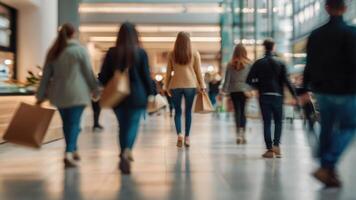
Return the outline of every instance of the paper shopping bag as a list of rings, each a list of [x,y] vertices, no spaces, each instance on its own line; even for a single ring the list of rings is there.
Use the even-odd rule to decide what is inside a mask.
[[[206,92],[200,92],[202,93],[198,93],[197,98],[196,96],[194,111],[196,113],[210,113],[214,111],[214,109],[210,100]]]
[[[130,93],[130,82],[128,70],[126,70],[122,72],[118,70],[117,70],[112,78],[105,87],[102,93],[99,103],[101,107],[106,108],[112,108],[120,104]]]
[[[5,140],[8,142],[26,146],[36,148],[40,148],[42,144],[52,118],[55,112],[55,109],[44,108],[39,106],[31,105],[25,103],[21,103],[15,114],[12,119],[7,129],[3,138]]]

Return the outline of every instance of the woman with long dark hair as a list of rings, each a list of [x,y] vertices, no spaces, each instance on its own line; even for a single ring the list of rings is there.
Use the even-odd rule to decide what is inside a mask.
[[[123,174],[130,174],[131,170],[131,162],[133,161],[132,152],[133,147],[138,131],[140,119],[146,109],[149,96],[155,93],[152,80],[150,76],[148,57],[144,49],[141,48],[139,42],[138,33],[133,24],[126,22],[121,26],[117,36],[116,46],[109,49],[105,57],[99,76],[99,81],[105,86],[113,76],[116,70],[124,71],[128,69],[130,82],[130,95],[114,109],[119,125],[119,129],[120,157],[119,168]]]
[[[195,95],[197,91],[202,92],[205,88],[205,84],[202,76],[201,67],[201,60],[199,52],[192,52],[191,42],[189,34],[185,32],[179,32],[174,47],[173,52],[170,53],[168,59],[168,66],[166,74],[165,84],[164,86],[167,91],[172,94],[172,98],[175,111],[175,115],[174,119],[175,121],[176,131],[178,135],[177,144],[178,148],[183,146],[183,140],[185,146],[188,147],[190,146],[190,142],[189,138],[192,119],[192,108]],[[182,104],[182,100],[183,96],[185,100],[185,138],[183,135],[181,128]],[[172,77],[172,71],[175,74]]]
[[[63,24],[60,29],[56,40],[50,49],[47,55],[44,67],[43,76],[36,96],[37,98],[37,104],[41,104],[44,100],[48,98],[52,104],[58,108],[63,124],[63,129],[66,145],[64,163],[66,167],[75,167],[80,158],[78,152],[77,142],[80,131],[80,123],[82,114],[84,109],[91,101],[92,94],[97,94],[99,87],[93,72],[89,57],[86,51],[74,38],[76,32],[73,26],[69,24]]]
[[[235,113],[235,120],[237,136],[237,141],[236,139],[237,144],[246,144],[245,132],[246,130],[246,121],[245,110],[246,98],[249,97],[249,92],[250,88],[246,82],[246,79],[250,70],[251,62],[247,55],[247,49],[241,44],[237,44],[234,50],[233,56],[230,62],[227,67],[224,84],[223,85],[223,91],[230,94],[231,100],[232,100]]]

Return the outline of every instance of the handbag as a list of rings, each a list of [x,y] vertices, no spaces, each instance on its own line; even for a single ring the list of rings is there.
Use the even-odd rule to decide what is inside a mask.
[[[126,97],[130,95],[130,81],[129,76],[128,69],[124,70],[125,71],[116,70],[112,78],[104,88],[102,92],[100,101],[99,103],[102,108],[111,108],[115,107],[121,103]]]
[[[204,114],[205,113],[209,113],[214,112],[214,109],[210,100],[206,92],[199,92],[197,96],[195,101],[194,112],[196,113],[200,113]]]
[[[167,102],[163,96],[159,94],[158,94],[154,97],[154,101],[150,101],[147,106],[147,112],[150,113],[154,113],[162,109],[167,106],[168,103]]]
[[[49,126],[55,112],[55,109],[45,108],[39,106],[31,105],[25,103],[21,103],[15,114],[12,119],[7,129],[3,138],[8,142],[25,146],[35,148],[40,148],[43,142],[44,138]]]

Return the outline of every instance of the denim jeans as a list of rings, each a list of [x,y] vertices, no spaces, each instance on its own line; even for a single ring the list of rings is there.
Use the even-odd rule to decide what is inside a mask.
[[[239,128],[245,128],[246,126],[246,119],[245,112],[246,98],[245,94],[242,92],[233,92],[230,94],[234,109],[235,113],[235,122],[237,130],[237,132]]]
[[[283,104],[283,97],[281,96],[267,95],[261,95],[259,100],[260,102],[260,106],[263,120],[264,132],[264,137],[267,150],[268,149],[272,149],[272,144],[275,146],[279,146],[282,132],[282,126]],[[274,137],[273,144],[272,142],[271,131],[271,127],[272,117],[273,117],[275,125]]]
[[[185,136],[189,136],[190,135],[190,131],[192,119],[192,110],[195,94],[196,96],[196,88],[181,88],[179,89],[173,89],[172,92],[172,98],[175,111],[175,117],[174,117],[177,134],[183,133],[182,132],[181,127],[182,107],[182,99],[184,95],[185,103]]]
[[[79,134],[81,130],[80,125],[82,113],[83,113],[85,106],[73,106],[75,107],[65,108],[58,108],[63,124],[63,129],[66,145],[66,152],[72,152],[77,151],[77,142]]]
[[[331,95],[317,94],[317,100],[319,105],[321,121],[321,128],[320,139],[319,154],[320,158],[321,166],[325,168],[329,168],[334,169],[341,156],[351,142],[354,135],[356,131],[356,119],[355,115],[356,111],[356,95]]]
[[[119,125],[119,142],[121,150],[121,152],[125,150],[126,149],[132,149],[134,145],[139,127],[140,120],[143,115],[145,111],[145,108],[135,108],[119,107],[121,108],[116,108],[114,111],[118,121]]]
[[[209,98],[213,106],[215,107],[217,102],[217,99],[216,99],[218,95],[218,93],[213,92],[209,92]]]

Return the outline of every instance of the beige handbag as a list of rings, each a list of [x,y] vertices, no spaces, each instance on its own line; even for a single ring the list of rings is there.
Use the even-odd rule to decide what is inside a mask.
[[[130,82],[128,70],[127,68],[126,70],[122,72],[123,71],[116,70],[112,78],[105,87],[101,94],[100,105],[103,108],[111,108],[115,107],[121,103],[130,93]]]
[[[210,100],[206,92],[199,92],[197,96],[195,102],[194,112],[197,113],[209,113],[214,112],[214,109]]]

